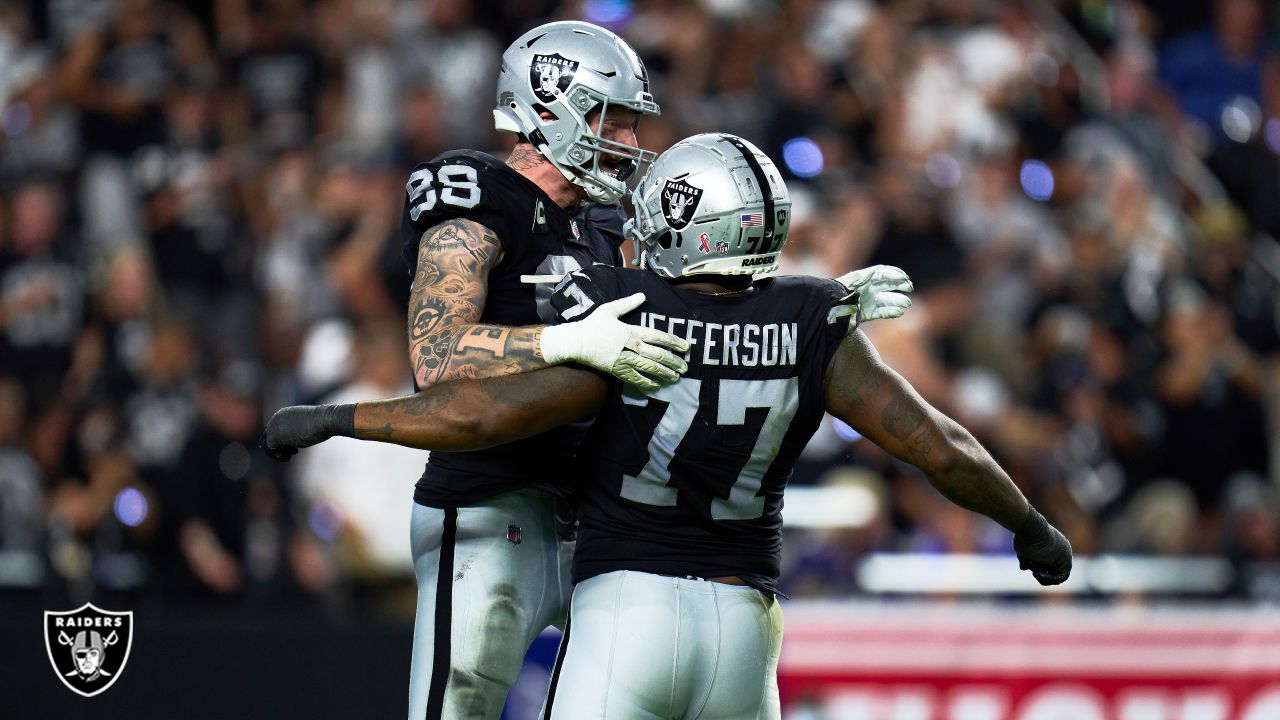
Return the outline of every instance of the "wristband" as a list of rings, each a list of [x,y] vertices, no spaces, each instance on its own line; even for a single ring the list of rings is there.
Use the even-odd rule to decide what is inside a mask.
[[[355,403],[349,404],[327,405],[321,408],[321,415],[322,425],[332,436],[355,437]]]

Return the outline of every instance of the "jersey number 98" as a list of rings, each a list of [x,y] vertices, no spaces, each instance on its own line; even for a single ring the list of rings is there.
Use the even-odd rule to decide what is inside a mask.
[[[460,164],[442,165],[435,175],[429,166],[418,169],[410,175],[406,187],[409,198],[411,220],[417,222],[423,213],[432,211],[438,202],[466,209],[474,208],[480,201],[481,191],[477,183],[477,172],[474,167]]]

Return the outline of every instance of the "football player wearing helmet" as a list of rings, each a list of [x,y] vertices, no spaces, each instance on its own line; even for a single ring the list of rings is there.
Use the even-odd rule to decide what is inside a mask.
[[[556,22],[533,29],[516,40],[503,54],[494,115],[496,128],[520,137],[506,162],[473,150],[451,151],[417,167],[408,179],[402,227],[403,250],[414,275],[408,314],[409,350],[417,388],[460,379],[502,376],[574,361],[617,376],[621,381],[650,390],[677,379],[685,367],[683,339],[622,323],[605,311],[600,321],[545,327],[554,317],[550,303],[552,284],[531,282],[597,264],[619,265],[623,215],[617,203],[636,168],[653,157],[636,146],[635,129],[641,117],[658,114],[641,61],[627,44],[608,30],[581,22]],[[415,490],[410,537],[419,587],[410,682],[409,718],[498,718],[528,646],[547,624],[563,624],[575,527],[564,474],[588,426],[579,422],[475,453],[433,452]],[[615,316],[639,303],[638,299],[611,309]]]
[[[709,134],[682,140],[659,158],[632,195],[637,217],[629,226],[644,271],[597,265],[572,272],[553,290],[552,306],[559,321],[617,314],[619,302],[643,292],[647,302],[620,315],[628,323],[680,334],[689,344],[687,373],[676,383],[642,392],[587,369],[561,367],[487,380],[440,385],[406,398],[352,405],[285,408],[269,422],[263,447],[278,458],[337,434],[438,450],[469,450],[511,442],[595,414],[595,422],[578,452],[579,542],[573,559],[573,600],[544,709],[546,718],[779,717],[775,670],[781,641],[781,614],[773,594],[779,567],[782,495],[793,464],[827,410],[894,456],[919,467],[944,496],[1013,530],[1019,564],[1044,585],[1065,582],[1071,567],[1071,545],[1030,504],[987,452],[967,431],[932,407],[881,359],[855,324],[858,300],[839,282],[808,277],[756,277],[775,265],[787,235],[791,202],[774,164],[750,143],[731,135]]]
[[[643,299],[632,298],[594,313],[591,323],[540,325],[558,320],[551,304],[553,283],[571,270],[620,263],[624,215],[617,203],[633,174],[654,155],[637,147],[636,123],[660,111],[649,92],[647,72],[636,53],[612,32],[584,22],[555,22],[532,29],[514,42],[503,54],[494,113],[496,129],[518,135],[518,142],[506,162],[472,150],[451,151],[417,167],[408,179],[402,229],[404,254],[414,274],[408,314],[409,349],[417,388],[460,379],[497,377],[574,361],[610,374],[626,384],[649,391],[676,380],[685,368],[683,338],[617,321]],[[435,452],[417,486],[410,533],[419,588],[410,689],[410,718],[497,718],[531,641],[547,624],[562,624],[570,588],[568,572],[576,527],[565,472],[590,423],[579,422],[474,453]],[[902,315],[910,280],[897,269],[871,268],[841,279],[872,309],[865,319]]]

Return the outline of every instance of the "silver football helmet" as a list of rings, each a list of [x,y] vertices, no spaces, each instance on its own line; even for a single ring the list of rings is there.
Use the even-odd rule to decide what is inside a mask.
[[[611,106],[621,106],[646,115],[660,115],[660,109],[649,93],[647,72],[634,50],[616,34],[587,22],[565,21],[542,25],[523,34],[503,54],[498,83],[497,106],[494,111],[496,130],[523,134],[568,180],[582,188],[593,202],[616,203],[627,190],[626,182],[641,165],[654,161],[655,153],[604,138],[587,123],[587,115],[598,109],[601,119]],[[545,120],[539,114],[545,110],[556,116]]]
[[[775,271],[788,232],[791,202],[785,185],[774,163],[751,143],[733,135],[708,132],[682,140],[660,155],[632,193],[634,216],[623,228],[635,243],[636,263],[668,278],[702,274],[742,275]]]

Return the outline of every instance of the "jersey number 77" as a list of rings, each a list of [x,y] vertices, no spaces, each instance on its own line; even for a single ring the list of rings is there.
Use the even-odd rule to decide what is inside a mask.
[[[717,520],[752,520],[764,515],[765,497],[759,495],[763,479],[774,459],[799,406],[798,377],[753,380],[720,379],[714,422],[719,427],[745,426],[747,410],[751,408],[767,409],[767,414],[750,452],[729,491],[728,498],[712,497],[709,517]],[[668,485],[671,479],[670,464],[701,409],[700,398],[703,380],[686,377],[645,397],[622,396],[626,405],[643,407],[655,400],[667,405],[653,432],[648,447],[649,460],[636,475],[623,475],[620,496],[634,502],[658,506],[676,506],[679,490]]]

